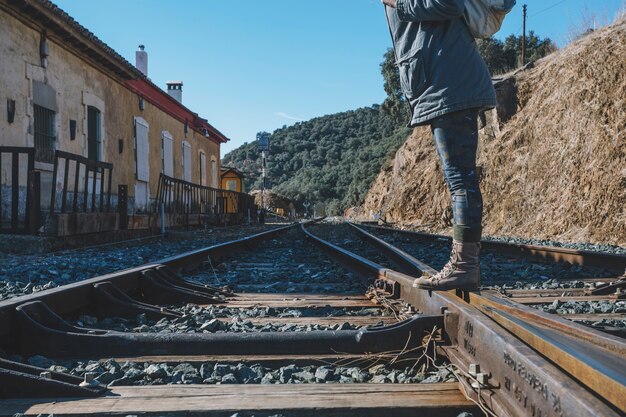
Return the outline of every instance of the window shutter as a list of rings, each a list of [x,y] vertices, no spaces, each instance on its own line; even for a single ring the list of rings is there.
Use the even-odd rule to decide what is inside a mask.
[[[191,182],[191,145],[187,142],[183,142],[183,179],[186,181]]]
[[[205,153],[200,153],[200,184],[202,185],[206,185],[206,158]]]
[[[212,187],[214,188],[218,188],[218,181],[217,168],[217,164],[215,160],[212,160],[211,163],[211,167]]]
[[[136,146],[137,168],[137,180],[149,182],[149,152],[148,129],[148,124],[144,121],[142,119],[136,118]]]
[[[163,143],[163,152],[164,170],[164,174],[173,178],[174,174],[173,146],[173,138],[165,133],[162,135]]]

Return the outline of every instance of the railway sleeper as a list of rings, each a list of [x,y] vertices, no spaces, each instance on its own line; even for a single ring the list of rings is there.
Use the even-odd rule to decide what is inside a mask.
[[[50,371],[46,369],[15,362],[0,358],[0,398],[23,398],[46,397],[93,397],[101,395],[106,392],[106,387],[98,384],[90,383],[86,383],[81,378],[57,372]]]

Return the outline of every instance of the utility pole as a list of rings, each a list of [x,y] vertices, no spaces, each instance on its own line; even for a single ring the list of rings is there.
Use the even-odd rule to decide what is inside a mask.
[[[522,46],[522,66],[526,65],[525,64],[525,59],[526,39],[526,30],[527,10],[527,6],[525,3],[523,6],[523,25]]]
[[[266,181],[266,164],[267,156],[269,152],[269,139],[271,135],[267,132],[259,132],[256,136],[258,143],[258,147],[261,152],[262,158],[262,199],[261,208],[264,218],[264,214],[266,207],[266,197],[265,193]]]

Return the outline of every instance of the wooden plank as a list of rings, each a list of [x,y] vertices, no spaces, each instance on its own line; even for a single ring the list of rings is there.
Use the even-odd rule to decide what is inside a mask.
[[[289,286],[296,289],[303,290],[298,292],[313,292],[309,289],[316,288],[335,288],[344,284],[340,282],[308,283],[302,283],[290,281]],[[236,284],[236,290],[240,293],[249,293],[264,292],[274,283],[266,283],[264,284]]]
[[[557,288],[553,289],[519,289],[507,290],[501,294],[510,298],[525,297],[530,297],[535,296],[540,297],[553,296],[557,297],[564,296],[572,296],[585,295],[587,291],[593,290],[590,288]],[[616,281],[616,278],[600,281],[608,283]]]
[[[238,293],[235,299],[240,300],[252,301],[263,300],[263,301],[270,300],[346,300],[366,300],[365,295],[359,294],[322,294],[300,293]]]
[[[375,325],[379,323],[390,324],[397,323],[399,320],[392,316],[335,316],[333,317],[261,317],[241,319],[240,321],[249,321],[256,325],[274,324],[281,325],[290,324],[303,325],[316,324],[328,326],[332,326],[338,324],[348,323],[353,325],[366,326]],[[217,318],[220,322],[231,323],[233,319],[227,318]]]
[[[185,415],[203,413],[220,416],[235,412],[254,411],[283,411],[292,413],[297,411],[299,415],[371,416],[386,412],[396,416],[414,415],[427,412],[440,416],[454,416],[463,411],[472,411],[476,408],[460,391],[457,383],[436,384],[307,384],[267,385],[219,385],[131,387],[115,387],[107,397],[88,399],[70,399],[63,401],[20,399],[0,401],[0,416],[11,416],[16,413],[39,414],[59,414],[76,416],[89,414],[110,415],[125,413],[150,413],[160,415]]]
[[[74,213],[78,212],[77,211],[78,191],[79,187],[80,163],[76,159],[75,164],[75,173],[73,195],[73,199],[72,212]],[[86,174],[84,175],[87,175],[87,171]]]
[[[605,282],[607,283],[616,281],[618,278],[614,276],[612,277],[606,277],[584,278],[579,278],[575,277],[569,278],[560,278],[556,279],[560,282],[563,282],[580,281],[589,283],[594,282]]]
[[[371,355],[363,354],[309,354],[305,355],[299,354],[291,355],[189,355],[143,356],[115,357],[113,359],[121,363],[127,361],[132,362],[143,363],[147,362],[154,363],[188,363],[199,364],[207,362],[216,362],[228,364],[236,364],[241,363],[254,364],[259,363],[270,368],[277,368],[291,364],[302,366],[309,365],[332,364],[343,365],[352,363],[365,364],[372,362],[381,362],[375,354]],[[111,359],[110,357],[106,357],[97,359],[101,362]],[[93,360],[93,358],[72,358],[75,360]]]
[[[579,321],[580,320],[590,321],[609,320],[626,320],[626,313],[600,313],[596,314],[590,313],[585,314],[563,314],[559,316],[569,320]]]
[[[557,288],[555,289],[523,289],[505,290],[507,291],[501,294],[510,298],[527,297],[538,297],[555,296],[557,297],[565,295],[565,296],[584,295],[586,288]]]
[[[65,159],[64,171],[63,184],[62,194],[61,209],[61,213],[66,213],[68,186],[68,182],[70,165],[70,161],[69,159]],[[57,159],[55,156],[55,161],[56,163]]]
[[[87,213],[88,201],[89,188],[88,185],[89,174],[90,168],[89,170],[89,165],[85,165],[85,170],[84,189],[83,202],[84,206],[82,211]]]
[[[0,147],[0,229],[2,229],[2,203],[1,205],[2,197],[2,180],[1,176],[2,170],[2,160],[3,154],[2,147]]]
[[[12,180],[11,209],[11,228],[18,229],[19,201],[19,153],[16,152],[12,154],[12,172],[11,176]]]
[[[366,299],[362,300],[310,300],[306,299],[284,300],[235,300],[237,299],[228,301],[228,303],[220,306],[236,308],[252,308],[256,306],[276,308],[321,308],[325,307],[338,308],[379,308],[381,307]]]
[[[335,308],[381,308],[363,295],[327,294],[308,294],[260,293],[238,293],[236,298],[228,299],[226,306],[236,308],[251,308],[258,305],[275,308],[287,307],[292,308],[305,308],[309,307],[314,308],[329,306]]]
[[[576,301],[604,301],[611,302],[620,301],[615,298],[611,298],[609,294],[604,296],[576,296],[564,297],[558,296],[536,297],[525,297],[515,298],[510,301],[522,304],[548,304],[558,300],[559,302]]]

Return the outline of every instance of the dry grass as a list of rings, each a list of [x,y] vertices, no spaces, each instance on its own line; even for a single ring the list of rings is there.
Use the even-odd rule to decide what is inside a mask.
[[[481,184],[485,198],[485,230],[486,234],[607,243],[626,245],[626,19],[611,26],[597,31],[540,61],[532,69],[515,74],[518,91],[518,112],[510,121],[499,125],[493,119],[481,133],[479,164],[483,168]],[[391,170],[380,174],[366,198],[364,213],[384,212],[388,221],[430,226],[430,230],[445,232],[447,227],[445,219],[449,200],[428,128],[418,128],[398,152]]]

